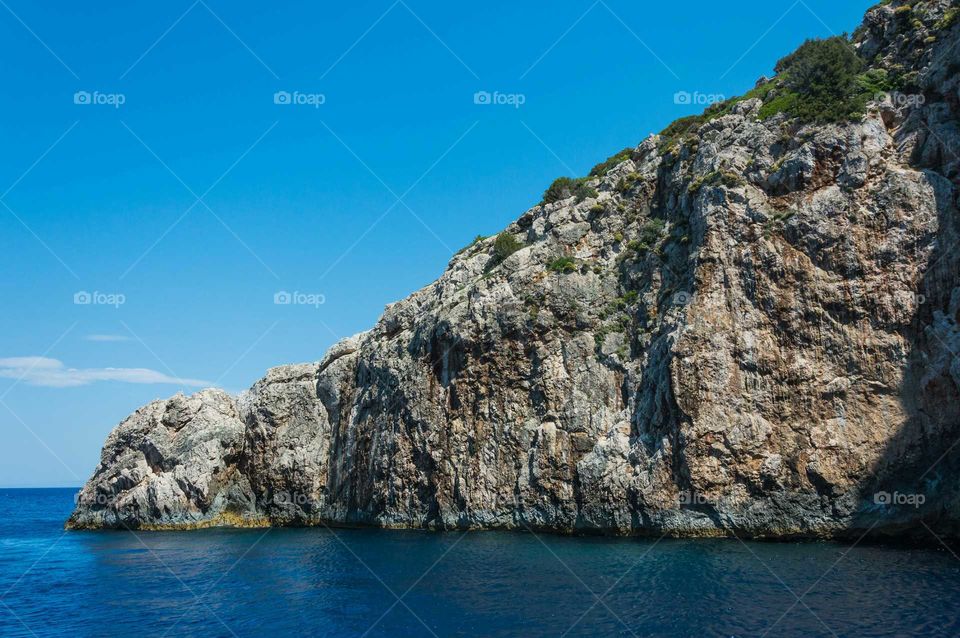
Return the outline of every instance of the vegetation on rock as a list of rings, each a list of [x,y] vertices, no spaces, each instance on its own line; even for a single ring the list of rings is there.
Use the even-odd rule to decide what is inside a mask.
[[[608,158],[604,161],[598,164],[591,169],[589,175],[593,177],[602,177],[613,168],[617,165],[633,157],[634,150],[631,146],[623,149],[618,153]]]
[[[455,255],[459,255],[473,248],[478,244],[488,238],[483,235],[477,234],[471,243],[459,250]]]
[[[549,271],[562,274],[574,272],[576,269],[576,260],[568,256],[563,256],[552,260],[547,267]]]
[[[576,197],[578,203],[588,198],[598,196],[598,192],[587,184],[588,178],[559,177],[548,187],[543,196],[542,203],[546,204],[553,203],[567,199],[571,197]]]
[[[775,68],[785,93],[778,98],[785,112],[806,122],[839,122],[854,119],[863,114],[866,98],[857,80],[864,64],[845,37],[838,36],[823,40],[808,40],[796,51],[778,62]]]
[[[504,261],[511,255],[524,247],[524,244],[520,241],[512,234],[507,231],[503,231],[495,238],[493,249],[493,258],[491,262],[490,268],[494,267]]]

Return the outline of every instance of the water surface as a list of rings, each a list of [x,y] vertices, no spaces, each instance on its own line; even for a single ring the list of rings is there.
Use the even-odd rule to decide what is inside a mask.
[[[277,636],[303,634],[318,636],[772,636],[955,636],[960,634],[960,561],[947,551],[822,543],[741,543],[737,541],[699,541],[574,538],[498,532],[442,533],[345,529],[217,530],[178,533],[64,532],[62,526],[72,507],[74,490],[0,490],[0,636]]]

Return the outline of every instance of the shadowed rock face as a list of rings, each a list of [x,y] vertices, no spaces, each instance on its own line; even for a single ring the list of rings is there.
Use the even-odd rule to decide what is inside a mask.
[[[916,70],[923,100],[875,100],[862,121],[843,125],[798,125],[781,115],[760,121],[758,99],[737,103],[728,114],[704,123],[689,140],[669,147],[656,136],[644,141],[629,158],[589,182],[597,196],[534,206],[507,229],[526,245],[498,264],[491,237],[460,251],[437,282],[390,306],[373,329],[335,345],[320,363],[278,367],[238,398],[213,389],[152,403],[128,418],[108,437],[97,471],[84,488],[67,527],[193,528],[214,525],[368,524],[388,527],[517,528],[572,532],[779,537],[832,537],[914,533],[922,520],[940,534],[957,535],[960,416],[960,276],[957,259],[957,186],[960,173],[960,50],[957,24],[922,45],[900,26],[895,3],[870,10],[857,41],[863,58]],[[929,0],[913,8],[925,25],[937,23],[951,7],[949,0]],[[559,257],[574,258],[573,272],[547,266]]]

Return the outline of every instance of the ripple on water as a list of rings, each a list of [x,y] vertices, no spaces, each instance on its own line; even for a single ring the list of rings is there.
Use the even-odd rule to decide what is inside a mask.
[[[131,635],[252,636],[308,632],[320,636],[422,636],[432,632],[439,636],[735,636],[923,636],[960,634],[956,610],[960,600],[960,562],[948,552],[820,543],[742,543],[738,541],[572,538],[489,532],[443,534],[376,530],[209,530],[185,533],[62,533],[62,523],[72,507],[72,491],[0,491],[0,592],[9,610],[0,605],[0,636],[110,636]]]

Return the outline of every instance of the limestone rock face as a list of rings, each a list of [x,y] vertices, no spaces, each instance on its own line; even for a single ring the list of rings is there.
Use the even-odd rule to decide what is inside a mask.
[[[366,525],[438,528],[518,528],[583,533],[827,537],[913,533],[921,520],[940,533],[956,536],[960,526],[960,360],[957,185],[960,181],[960,45],[960,24],[924,37],[952,9],[948,0],[926,0],[912,9],[923,27],[904,32],[897,2],[871,10],[856,40],[863,56],[913,70],[920,100],[877,96],[861,121],[840,125],[800,125],[781,115],[762,119],[760,99],[744,100],[675,144],[654,135],[608,172],[589,178],[586,196],[537,205],[507,228],[524,246],[501,260],[490,237],[458,252],[438,281],[390,306],[373,329],[335,345],[319,363],[275,368],[239,398],[214,390],[152,403],[122,422],[107,440],[100,464],[81,494],[69,527],[191,528],[212,525]],[[562,256],[572,260],[572,268],[548,267]]]
[[[237,465],[243,452],[246,428],[239,415],[234,398],[220,390],[205,390],[190,397],[179,395],[165,401],[155,401],[130,416],[111,433],[104,447],[95,480],[90,481],[81,492],[76,511],[69,521],[75,527],[107,527],[194,526],[223,523],[235,512],[256,513],[248,479],[238,472]]]

